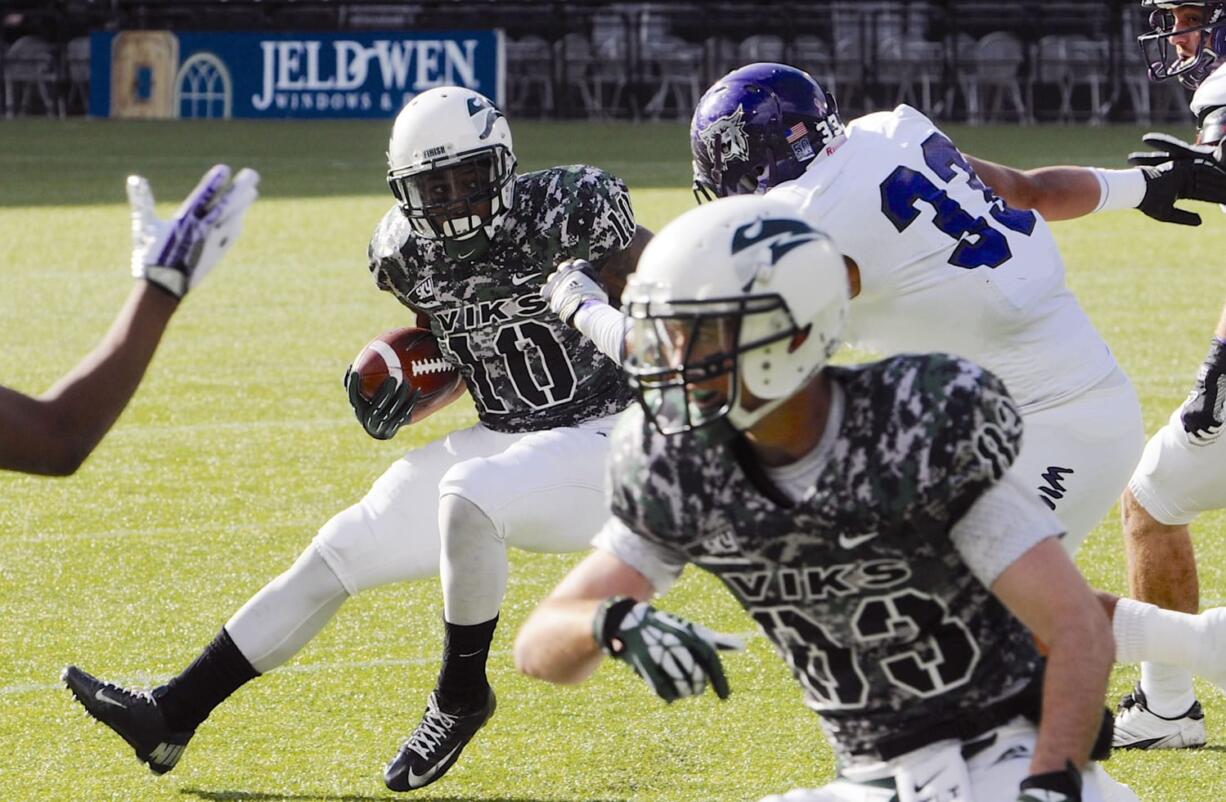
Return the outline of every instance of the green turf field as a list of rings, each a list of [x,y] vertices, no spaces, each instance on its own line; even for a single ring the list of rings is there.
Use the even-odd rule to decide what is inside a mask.
[[[244,688],[200,730],[176,771],[159,779],[148,773],[114,735],[88,720],[56,678],[66,662],[122,682],[153,683],[180,670],[250,595],[289,564],[325,520],[355,500],[402,451],[473,419],[466,401],[386,443],[371,441],[354,421],[340,384],[346,364],[370,336],[408,320],[396,301],[375,291],[364,264],[367,237],[390,201],[384,181],[385,123],[157,123],[2,121],[0,130],[0,382],[31,393],[42,392],[98,341],[130,288],[124,175],[142,170],[165,201],[177,201],[213,161],[256,167],[263,174],[262,197],[249,215],[242,241],[179,312],[144,384],[115,429],[77,475],[59,480],[0,475],[0,800],[141,800],[362,801],[394,798],[381,784],[381,766],[416,723],[437,669],[442,599],[436,582],[377,590],[351,601],[322,636],[288,666]],[[516,676],[508,653],[516,627],[576,558],[516,555],[491,665],[500,711],[445,779],[412,797],[429,800],[742,800],[828,780],[830,755],[785,668],[760,637],[726,663],[734,694],[723,704],[710,695],[667,707],[623,666],[607,665],[584,687],[561,689]],[[1225,294],[1226,217],[1202,205],[1207,224],[1196,231],[1153,223],[1136,212],[1120,212],[1055,226],[1074,290],[1140,390],[1150,432],[1186,394]],[[642,223],[654,230],[691,205],[684,126],[518,123],[514,129],[524,169],[585,160],[626,178]],[[1202,685],[1212,746],[1194,753],[1116,755],[1107,768],[1149,800],[1226,800],[1226,702]],[[1129,128],[950,128],[966,152],[1023,165],[1069,162],[1119,166],[1141,131]],[[691,573],[662,605],[721,630],[749,632],[753,623],[712,580]],[[1208,515],[1196,527],[1205,604],[1226,604],[1226,516]],[[1096,530],[1079,557],[1092,582],[1115,592],[1125,589],[1120,529],[1113,517]],[[1113,676],[1112,698],[1135,681],[1135,667]]]

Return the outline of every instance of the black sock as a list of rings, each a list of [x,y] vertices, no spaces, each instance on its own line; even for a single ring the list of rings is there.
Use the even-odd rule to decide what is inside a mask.
[[[485,672],[489,649],[498,620],[496,616],[491,620],[474,625],[458,625],[445,621],[445,635],[441,669],[437,684],[439,694],[451,709],[476,709],[484,705],[489,687]]]
[[[193,731],[206,719],[213,709],[245,683],[259,675],[242,654],[223,627],[215,638],[187,668],[167,683],[152,692],[169,726],[175,731]]]

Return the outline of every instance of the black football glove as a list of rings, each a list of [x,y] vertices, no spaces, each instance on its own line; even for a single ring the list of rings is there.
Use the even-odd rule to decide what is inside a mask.
[[[1226,156],[1223,152],[1223,143],[1215,147],[1190,144],[1170,135],[1159,133],[1148,133],[1142,139],[1145,144],[1158,150],[1147,152],[1135,152],[1129,155],[1128,161],[1143,171],[1146,183],[1145,195],[1137,208],[1149,216],[1160,221],[1194,226],[1202,224],[1200,215],[1174,207],[1176,201],[1185,199],[1226,204]]]
[[[378,440],[390,440],[409,419],[419,395],[417,389],[390,376],[384,379],[370,400],[365,399],[360,392],[360,378],[350,367],[345,374],[344,382],[350,403],[358,420],[369,435]]]
[[[1195,386],[1180,410],[1180,417],[1184,430],[1195,443],[1203,445],[1215,441],[1221,433],[1223,422],[1223,408],[1226,403],[1226,344],[1215,338],[1206,359],[1199,369]]]
[[[593,621],[594,636],[606,653],[629,664],[651,687],[654,692],[667,702],[702,693],[709,679],[719,699],[728,698],[730,690],[717,650],[744,649],[743,643],[736,637],[719,633],[661,612],[649,605],[626,597],[616,597],[604,602]]]
[[[1045,773],[1031,776],[1022,781],[1016,802],[1080,802],[1081,796],[1082,781],[1080,772],[1069,762],[1064,770]]]

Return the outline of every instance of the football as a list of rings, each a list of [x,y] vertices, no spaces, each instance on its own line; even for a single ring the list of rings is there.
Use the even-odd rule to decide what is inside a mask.
[[[436,338],[427,328],[405,327],[386,332],[371,340],[359,353],[353,362],[352,370],[358,375],[360,394],[369,400],[388,376],[407,382],[421,393],[414,407],[410,422],[419,420],[434,411],[441,402],[447,400],[463,379],[459,370],[444,358]]]

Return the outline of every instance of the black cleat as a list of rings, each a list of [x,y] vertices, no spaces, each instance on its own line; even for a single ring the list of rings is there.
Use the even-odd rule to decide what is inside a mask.
[[[430,694],[422,721],[384,770],[385,785],[392,791],[407,791],[421,788],[442,777],[456,761],[464,748],[496,711],[496,697],[491,687],[486,702],[482,707],[471,713],[448,713],[440,708],[437,690]]]
[[[138,760],[147,764],[150,770],[159,775],[170,771],[179,760],[194,731],[173,732],[167,725],[156,701],[148,692],[134,692],[96,678],[74,666],[67,666],[60,676],[77,700],[93,718],[109,727],[125,740],[135,751]]]

